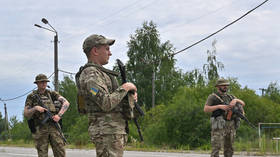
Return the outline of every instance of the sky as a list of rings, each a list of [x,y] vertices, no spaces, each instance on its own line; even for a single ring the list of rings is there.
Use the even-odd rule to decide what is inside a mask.
[[[21,120],[27,93],[37,86],[33,84],[36,74],[43,73],[50,77],[54,70],[54,33],[35,27],[34,23],[49,28],[49,26],[41,22],[41,18],[46,18],[53,27],[57,30],[59,42],[58,47],[58,69],[76,74],[80,66],[88,62],[82,50],[82,44],[85,38],[92,34],[101,34],[109,38],[117,39],[115,43],[111,48],[112,55],[109,62],[105,67],[111,69],[117,58],[125,62],[129,59],[126,54],[128,49],[127,44],[131,35],[135,34],[136,29],[141,28],[144,21],[153,21],[157,26],[162,43],[168,41],[173,45],[176,51],[180,50],[213,33],[244,14],[262,2],[262,0],[181,0],[120,0],[116,1],[110,0],[104,0],[100,1],[88,0],[71,1],[67,0],[43,0],[39,1],[29,0],[0,0],[0,75],[0,97],[7,104],[9,117],[14,116]],[[280,11],[280,0],[270,0],[269,1],[236,23],[221,32],[197,45],[185,51],[175,55],[176,67],[184,72],[190,71],[196,68],[200,70],[207,61],[207,50],[212,50],[212,42],[217,39],[217,60],[224,64],[224,70],[220,72],[222,77],[232,77],[237,78],[242,87],[246,86],[260,94],[259,88],[267,88],[270,82],[280,81],[280,56],[279,52],[280,46],[280,23],[279,19]],[[59,81],[70,74],[59,72]],[[3,101],[0,104],[0,113],[4,114]],[[5,101],[17,97],[17,99]]]

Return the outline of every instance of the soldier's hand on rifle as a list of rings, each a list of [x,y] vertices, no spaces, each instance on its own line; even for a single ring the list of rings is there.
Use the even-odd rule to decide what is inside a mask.
[[[231,109],[236,105],[237,101],[237,99],[233,99],[230,103],[229,105]]]
[[[45,111],[46,109],[40,106],[35,106],[35,108],[34,106],[35,110],[39,111],[41,113]]]
[[[56,122],[57,122],[61,119],[60,116],[56,115],[55,115],[51,118]]]
[[[134,92],[134,93],[133,97],[135,101],[136,103],[138,99],[137,92]]]
[[[132,91],[136,92],[137,90],[136,86],[132,83],[128,82],[126,83],[125,83],[121,86],[127,91]]]
[[[231,109],[230,106],[231,105],[219,105],[219,108],[223,110],[227,111]]]

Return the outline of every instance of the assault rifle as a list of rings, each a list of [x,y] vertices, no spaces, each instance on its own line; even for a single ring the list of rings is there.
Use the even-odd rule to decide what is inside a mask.
[[[118,59],[116,60],[119,68],[122,80],[122,82],[123,84],[127,82],[126,77],[126,73],[124,64]],[[133,120],[137,128],[140,139],[140,141],[143,141],[143,137],[141,132],[140,127],[136,118],[134,116]],[[144,116],[144,112],[143,111],[139,105],[136,101],[134,101],[134,105],[136,110],[140,116]],[[129,133],[129,131],[127,121],[126,122],[126,132]],[[129,92],[133,93],[136,91],[131,91]]]
[[[233,107],[231,111],[232,113],[233,114],[234,114],[243,120],[248,124],[250,124],[248,125],[255,129],[258,129],[246,118],[248,117],[245,117],[240,109],[242,106],[238,101],[234,107]],[[228,112],[228,114],[227,117],[229,114]],[[231,118],[231,115],[230,116]]]
[[[40,97],[38,94],[34,94],[35,99],[38,101],[39,105],[46,109],[48,109],[44,111],[44,116],[45,118],[41,121],[41,125],[43,125],[49,121],[53,123],[54,123],[54,124],[56,128],[59,132],[61,137],[66,144],[67,142],[67,141],[65,137],[64,136],[63,132],[62,132],[60,124],[57,122],[56,122],[52,119],[53,115],[50,111],[48,107],[46,106],[45,106]]]

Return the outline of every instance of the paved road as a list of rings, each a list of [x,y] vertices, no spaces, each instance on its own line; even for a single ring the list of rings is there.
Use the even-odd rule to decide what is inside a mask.
[[[125,151],[124,156],[125,157],[209,157],[209,154],[202,154],[184,153],[175,153],[155,152],[148,152],[130,151]],[[12,147],[0,147],[0,157],[37,157],[37,153],[35,149],[36,148],[32,148]],[[85,157],[95,157],[95,150],[89,150],[71,149],[67,149],[66,152],[67,157],[78,157],[76,156]],[[252,156],[247,156],[244,154],[245,155],[240,154],[242,155],[235,155],[235,157],[254,157]],[[52,152],[53,151],[49,150],[49,156],[52,157],[53,157]],[[265,156],[268,157],[270,156]]]

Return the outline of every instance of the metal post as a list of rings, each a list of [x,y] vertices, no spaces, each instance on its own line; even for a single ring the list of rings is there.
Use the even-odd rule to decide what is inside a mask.
[[[60,90],[58,88],[58,36],[56,32],[56,35],[54,37],[54,81],[55,91],[56,91]]]
[[[5,117],[5,131],[6,129],[8,136],[8,140],[10,138],[9,131],[9,126],[8,117],[7,110],[6,103],[4,103]]]
[[[264,96],[266,89],[264,88],[260,88],[258,89],[262,91],[262,96]]]
[[[259,149],[261,149],[261,139],[262,141],[261,136],[261,123],[258,123],[258,128],[259,142]]]
[[[51,28],[51,29],[44,27],[41,26],[37,24],[34,24],[34,26],[50,31],[54,33],[55,33],[54,40],[54,83],[55,91],[56,91],[60,90],[58,88],[58,34],[54,27],[52,27],[49,23],[47,19],[43,18],[42,19],[41,21],[45,24],[49,25]]]
[[[155,106],[155,71],[153,68],[152,79],[152,108],[156,107]]]

